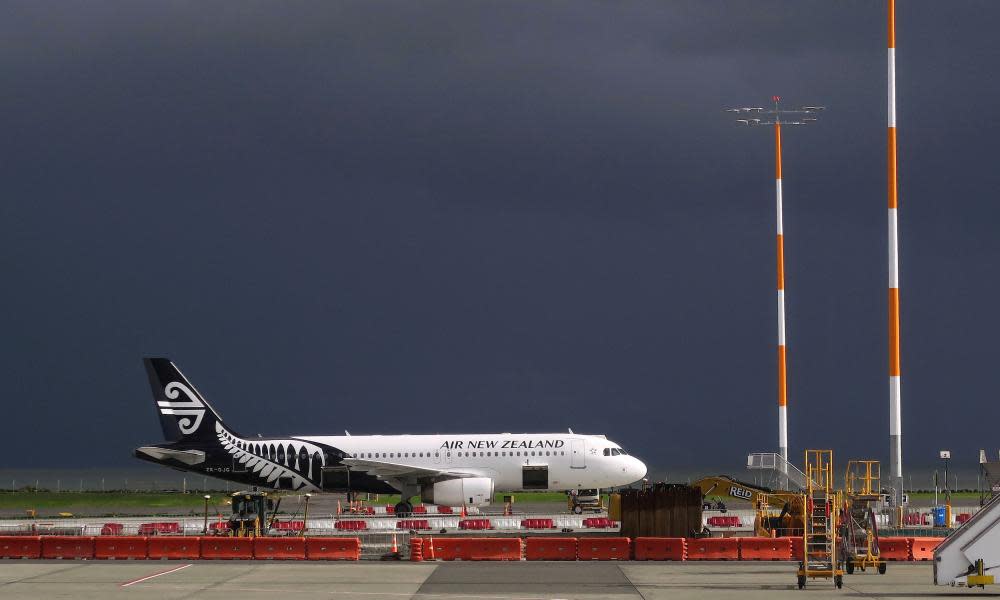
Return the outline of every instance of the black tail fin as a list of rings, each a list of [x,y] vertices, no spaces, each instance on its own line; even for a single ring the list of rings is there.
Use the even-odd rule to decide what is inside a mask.
[[[168,358],[145,358],[144,363],[149,379],[165,439],[171,442],[218,442],[216,426],[222,423],[218,415],[194,387]]]

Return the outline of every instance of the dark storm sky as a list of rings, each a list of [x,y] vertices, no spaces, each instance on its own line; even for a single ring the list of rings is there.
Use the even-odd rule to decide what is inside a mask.
[[[792,104],[826,104],[822,123],[786,133],[785,173],[790,442],[794,457],[805,447],[833,447],[839,456],[887,458],[885,103],[885,2],[856,1],[524,2],[32,2],[0,5],[0,230],[4,467],[132,465],[131,448],[161,439],[140,357],[171,356],[236,430],[246,433],[404,433],[526,431],[604,432],[656,467],[741,464],[747,451],[776,447],[773,150],[770,130],[740,129],[722,107],[763,104],[776,93]],[[904,458],[908,464],[929,464],[942,446],[972,464],[977,448],[997,446],[997,191],[998,2],[899,0],[898,56]]]

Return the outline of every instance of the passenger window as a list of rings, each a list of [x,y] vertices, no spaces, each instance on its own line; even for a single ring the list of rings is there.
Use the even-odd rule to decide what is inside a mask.
[[[439,457],[439,452],[435,452],[434,455],[435,457]]]
[[[531,454],[531,456],[535,456],[535,451],[532,451]]]
[[[546,456],[550,456],[550,451],[546,451]]]

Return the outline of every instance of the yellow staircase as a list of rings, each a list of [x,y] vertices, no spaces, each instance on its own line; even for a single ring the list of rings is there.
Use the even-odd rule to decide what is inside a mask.
[[[840,504],[838,496],[833,487],[833,463],[831,450],[807,450],[805,454],[806,478],[806,488],[804,496],[805,518],[803,553],[797,574],[797,582],[800,589],[804,587],[808,579],[823,578],[832,578],[837,588],[841,588],[843,584],[843,572],[839,563],[836,544],[836,513]]]
[[[880,462],[875,460],[858,460],[849,462],[845,475],[845,491],[843,519],[841,523],[840,548],[846,573],[850,575],[857,569],[864,571],[869,567],[884,575],[888,564],[880,557],[877,522],[873,508],[881,501]]]

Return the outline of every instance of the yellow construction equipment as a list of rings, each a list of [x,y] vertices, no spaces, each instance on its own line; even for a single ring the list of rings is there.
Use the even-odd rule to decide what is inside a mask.
[[[840,544],[841,556],[847,574],[852,574],[856,568],[864,571],[869,567],[881,574],[886,573],[887,563],[880,557],[877,523],[874,508],[881,498],[880,489],[880,462],[872,460],[849,461],[845,474],[845,487],[840,529]]]
[[[844,571],[841,566],[837,549],[837,530],[835,509],[841,505],[839,495],[833,488],[833,462],[831,450],[805,450],[806,476],[806,491],[802,498],[805,506],[805,528],[803,536],[803,553],[797,574],[797,582],[799,590],[805,586],[808,579],[823,578],[832,578],[837,588],[842,588]]]
[[[231,494],[232,514],[230,515],[228,532],[230,536],[239,537],[258,537],[270,527],[276,515],[277,506],[272,499],[267,497],[267,493],[256,491],[244,491]],[[269,513],[271,517],[269,522],[268,517]],[[279,505],[281,500],[279,496]]]
[[[774,490],[761,486],[740,481],[730,477],[721,475],[705,477],[692,483],[692,486],[701,489],[705,508],[725,508],[725,500],[741,500],[750,503],[756,511],[754,527],[756,536],[771,537],[778,537],[802,535],[804,523],[803,518],[803,503],[801,493],[783,490]]]

